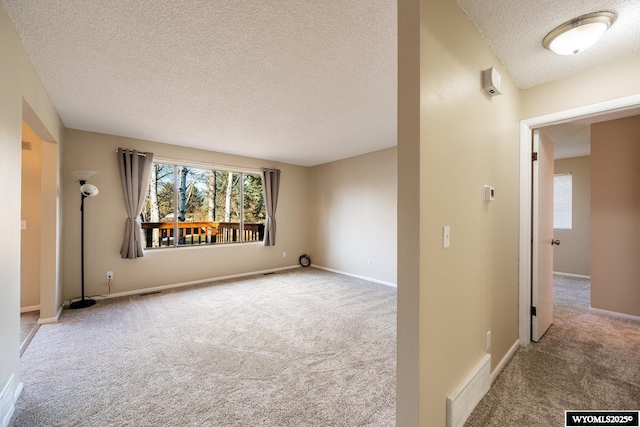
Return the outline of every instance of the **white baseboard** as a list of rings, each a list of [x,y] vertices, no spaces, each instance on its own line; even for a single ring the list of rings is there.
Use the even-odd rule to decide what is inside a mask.
[[[640,317],[626,314],[622,313],[604,310],[591,307],[590,308],[591,313],[600,314],[612,317],[639,322],[640,322]]]
[[[40,310],[40,305],[36,305],[32,306],[20,307],[20,313],[22,313],[38,311]]]
[[[512,346],[507,353],[502,359],[491,374],[491,383],[493,383],[497,377],[501,372],[514,355],[517,350],[520,346],[519,340],[518,339]]]
[[[23,389],[23,384],[19,381],[16,385],[16,377],[13,373],[0,384],[0,427],[6,427],[8,426],[15,409],[15,405]]]
[[[299,264],[298,265],[290,266],[271,269],[251,272],[212,278],[174,284],[151,287],[134,290],[115,293],[105,295],[93,296],[90,298],[97,300],[101,300],[119,297],[143,294],[184,287],[197,285],[231,279],[258,275],[298,268],[300,268]]]
[[[392,287],[397,288],[397,284],[395,283],[383,281],[376,279],[364,276],[354,274],[346,272],[325,267],[313,264],[312,263],[312,267],[324,270],[343,275],[359,279]]]
[[[63,309],[62,305],[57,312],[55,317],[46,318],[42,318],[42,317],[38,320],[38,324],[47,324],[59,322],[58,321],[61,315]]]
[[[555,275],[571,277],[589,279],[590,281],[590,277],[589,275],[585,275],[569,273],[553,271],[554,276]]]

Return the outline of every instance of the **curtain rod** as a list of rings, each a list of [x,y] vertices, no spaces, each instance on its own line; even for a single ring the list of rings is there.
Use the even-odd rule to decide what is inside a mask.
[[[145,152],[138,152],[138,155],[144,157],[148,156],[147,155],[147,153]],[[115,150],[116,153],[119,153],[119,150]],[[125,150],[129,150],[127,149],[122,149]],[[128,151],[132,151],[134,150],[130,150]]]
[[[262,168],[246,167],[213,163],[206,162],[192,161],[174,158],[160,156],[154,155],[154,163],[160,163],[175,164],[183,166],[187,166],[207,168],[218,169],[234,172],[261,173]],[[141,156],[146,157],[146,153],[139,152],[138,155]],[[114,152],[118,153],[118,149]]]

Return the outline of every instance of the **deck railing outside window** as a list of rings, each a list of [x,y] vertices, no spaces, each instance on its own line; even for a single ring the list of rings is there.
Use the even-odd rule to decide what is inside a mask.
[[[264,224],[248,223],[244,223],[242,233],[240,230],[240,223],[234,222],[177,222],[178,236],[178,246],[204,245],[211,244],[242,242],[255,242],[262,241],[264,236]],[[173,247],[175,244],[175,230],[173,222],[142,222],[142,227],[143,239],[145,248]]]

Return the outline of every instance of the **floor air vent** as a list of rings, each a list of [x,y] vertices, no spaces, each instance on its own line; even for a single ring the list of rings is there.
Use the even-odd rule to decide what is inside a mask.
[[[473,369],[462,382],[447,398],[447,427],[462,427],[473,410],[482,398],[489,390],[491,383],[490,373],[491,361],[491,357],[488,353],[482,359]]]

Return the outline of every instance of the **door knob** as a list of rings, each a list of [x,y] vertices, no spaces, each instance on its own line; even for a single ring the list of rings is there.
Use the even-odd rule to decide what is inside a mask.
[[[560,245],[560,240],[553,240],[552,238],[551,244],[554,245]]]

